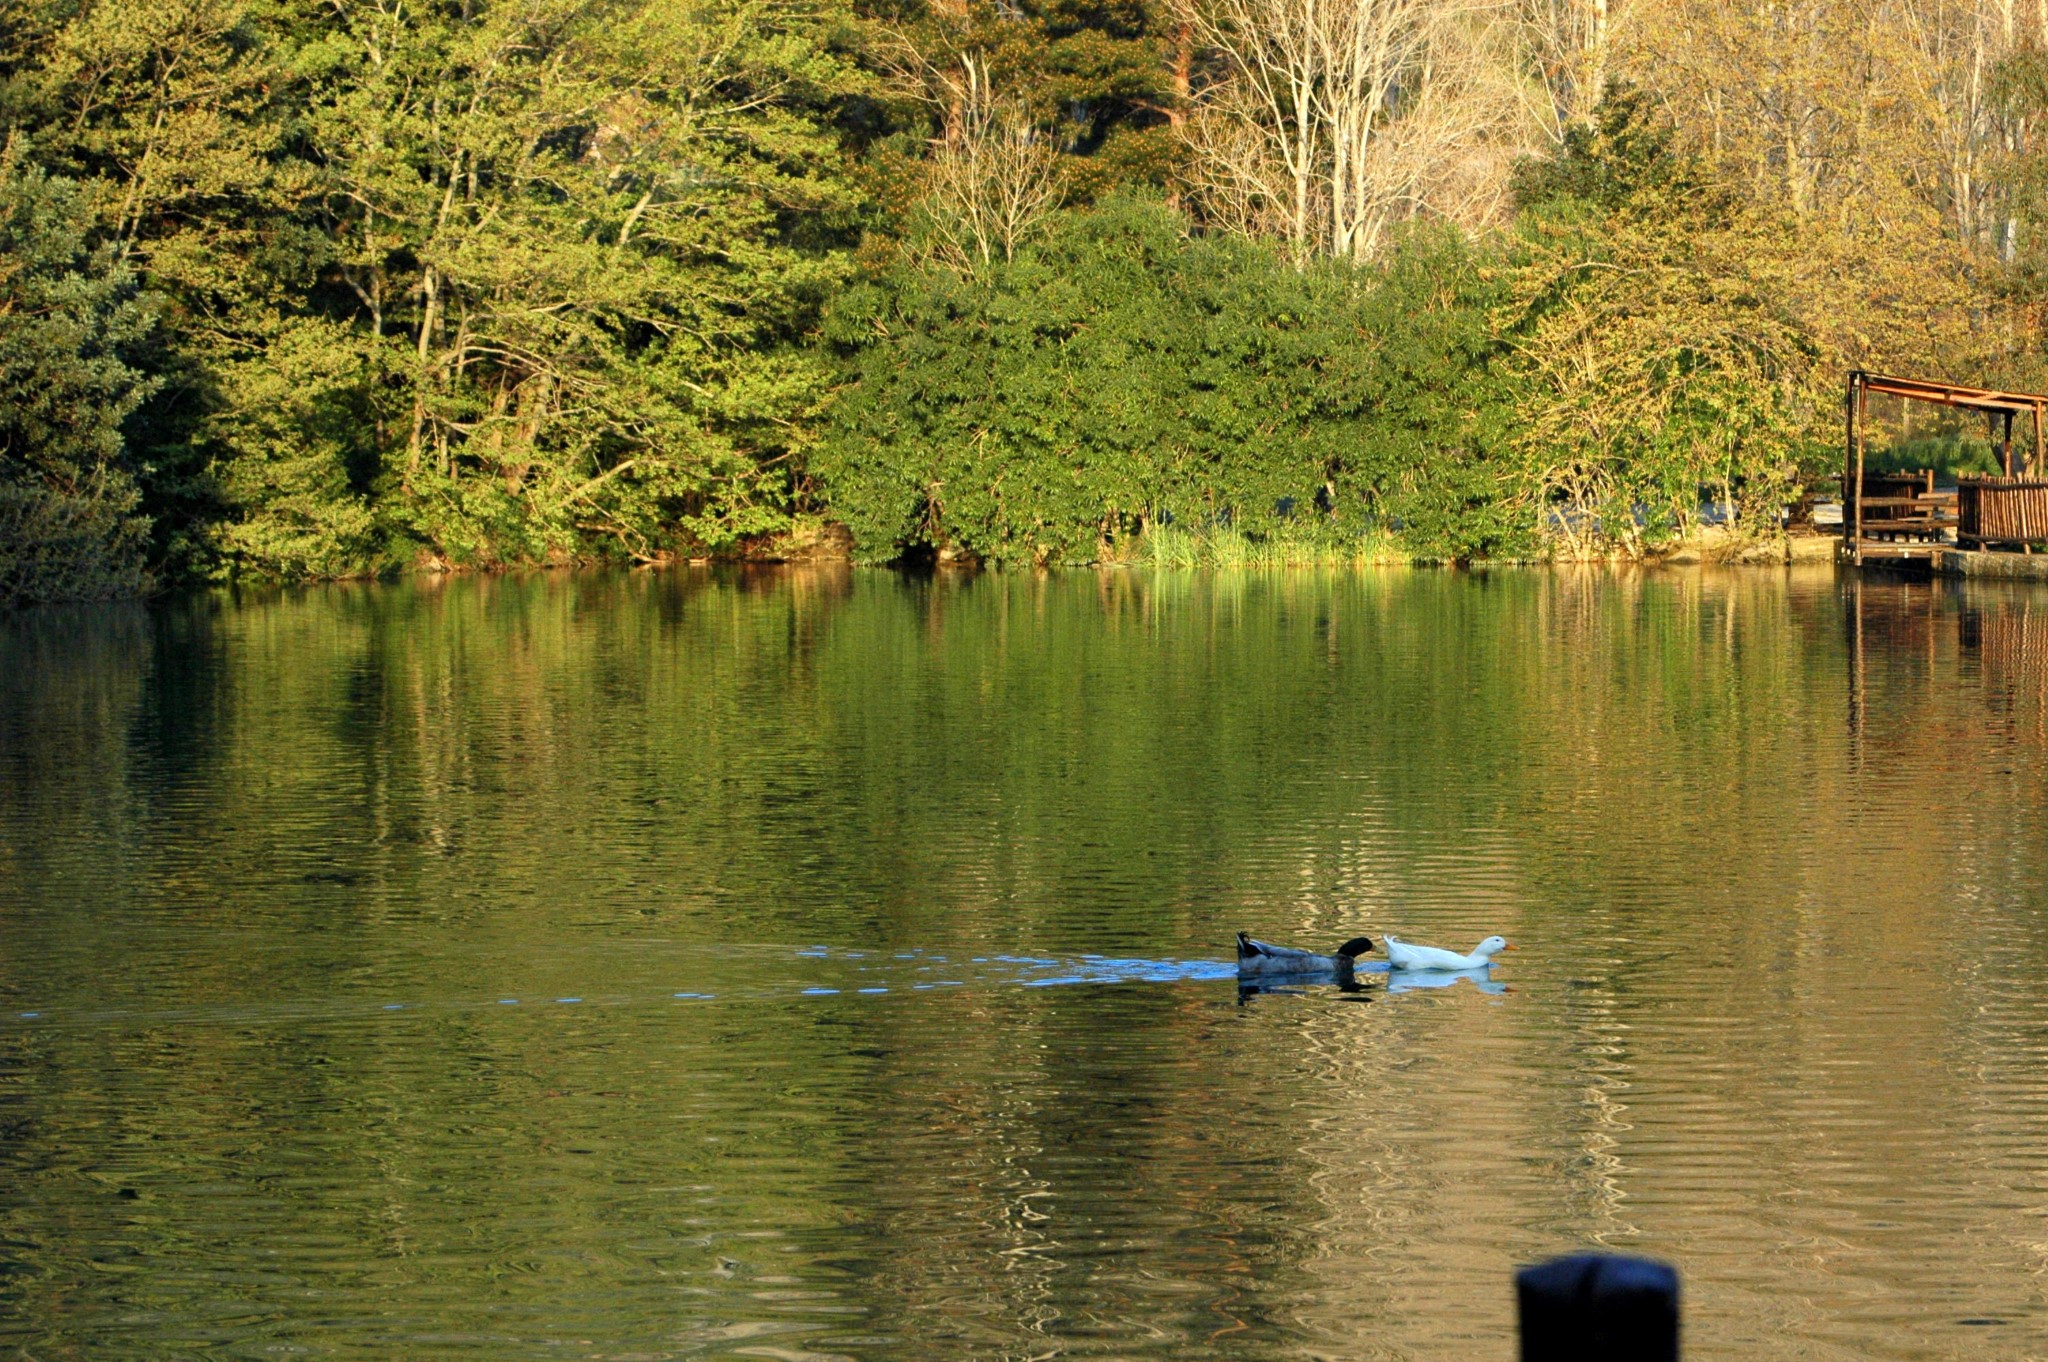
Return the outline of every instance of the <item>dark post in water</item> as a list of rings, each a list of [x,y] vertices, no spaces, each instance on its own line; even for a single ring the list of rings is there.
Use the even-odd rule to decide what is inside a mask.
[[[1522,1362],[1677,1362],[1679,1354],[1679,1289],[1677,1272],[1671,1267],[1644,1259],[1613,1255],[1574,1255],[1523,1269],[1517,1275]]]

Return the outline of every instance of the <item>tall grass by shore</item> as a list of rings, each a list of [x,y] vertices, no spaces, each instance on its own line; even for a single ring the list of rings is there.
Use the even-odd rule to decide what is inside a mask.
[[[1350,534],[1327,531],[1309,531],[1254,537],[1228,525],[1192,529],[1155,523],[1134,543],[1130,562],[1161,568],[1253,568],[1390,565],[1415,562],[1415,554],[1404,548],[1390,531],[1378,528]]]

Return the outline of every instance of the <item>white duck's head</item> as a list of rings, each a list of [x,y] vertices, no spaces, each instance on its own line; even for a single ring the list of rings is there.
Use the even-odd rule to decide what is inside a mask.
[[[1473,950],[1472,955],[1480,957],[1491,957],[1503,951],[1516,949],[1500,935],[1493,935],[1485,939]]]

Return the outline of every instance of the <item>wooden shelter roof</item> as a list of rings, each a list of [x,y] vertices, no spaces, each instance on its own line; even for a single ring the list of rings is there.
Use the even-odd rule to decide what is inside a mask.
[[[1906,398],[1955,407],[1992,412],[2033,413],[2048,410],[2048,395],[1985,389],[1934,381],[1873,374],[1858,370],[1851,375],[1851,382],[1868,392],[1890,394]]]

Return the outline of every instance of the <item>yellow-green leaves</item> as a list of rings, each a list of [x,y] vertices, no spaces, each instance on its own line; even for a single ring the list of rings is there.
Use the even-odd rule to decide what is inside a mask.
[[[1825,441],[1837,371],[1824,364],[1824,350],[1796,310],[1799,246],[1791,221],[1706,184],[1654,134],[1640,101],[1626,96],[1603,106],[1601,124],[1574,136],[1556,164],[1526,177],[1527,210],[1515,248],[1509,293],[1498,323],[1509,355],[1502,367],[1516,394],[1515,450],[1531,517],[1567,556],[1638,551],[1694,528],[1704,492],[1740,528],[1777,533],[1778,515]]]
[[[150,490],[170,538],[246,571],[289,577],[357,572],[422,560],[484,564],[607,555],[644,559],[729,545],[784,526],[793,507],[792,461],[823,388],[823,367],[799,348],[819,304],[841,276],[855,209],[830,113],[863,82],[836,46],[850,19],[844,6],[771,0],[470,0],[463,5],[359,0],[199,0],[172,6],[89,3],[54,12],[0,44],[0,113],[10,145],[77,178],[89,238],[104,241],[166,299],[165,398],[138,416],[131,434],[155,471]]]

